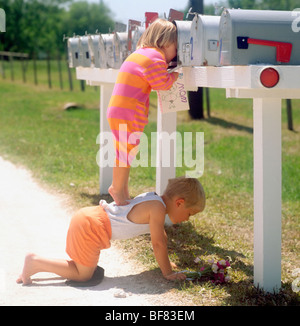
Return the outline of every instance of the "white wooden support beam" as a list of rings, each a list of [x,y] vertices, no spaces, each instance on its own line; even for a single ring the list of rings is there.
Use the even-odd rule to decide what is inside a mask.
[[[162,114],[159,106],[159,102],[158,100],[157,119],[157,136],[156,177],[156,191],[158,195],[162,195],[168,183],[168,180],[176,177],[176,135],[177,117],[177,113],[175,112],[166,113]],[[166,155],[169,155],[168,159],[166,159]]]
[[[270,292],[277,292],[281,286],[281,174],[282,176],[281,168],[282,164],[281,159],[281,99],[264,99],[253,99],[254,121],[254,284],[265,291]]]
[[[105,145],[103,141],[107,141],[112,144],[113,144],[112,134],[109,126],[106,114],[110,99],[112,95],[114,84],[101,84],[100,89],[100,146]],[[108,189],[111,184],[112,180],[113,168],[112,166],[108,165],[104,162],[106,158],[100,155],[99,159],[100,179],[99,177],[100,185],[100,195],[104,194],[108,194]],[[108,138],[111,137],[111,140]]]

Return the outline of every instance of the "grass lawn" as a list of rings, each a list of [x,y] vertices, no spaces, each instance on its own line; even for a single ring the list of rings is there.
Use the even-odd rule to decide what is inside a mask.
[[[215,285],[206,281],[177,283],[174,287],[174,296],[178,292],[186,294],[197,305],[299,305],[299,294],[292,291],[292,283],[296,277],[291,275],[294,269],[299,268],[299,237],[300,191],[299,171],[300,163],[300,101],[293,101],[294,132],[287,131],[285,104],[283,108],[283,200],[282,223],[282,291],[277,295],[265,295],[253,286],[253,139],[252,105],[251,100],[226,99],[224,90],[215,89],[210,91],[212,117],[202,121],[191,121],[187,112],[178,113],[178,131],[204,131],[205,143],[205,167],[204,174],[200,179],[206,191],[207,197],[207,206],[204,212],[193,217],[187,222],[179,226],[167,228],[169,240],[170,258],[182,269],[196,270],[198,267],[194,262],[195,257],[200,257],[205,261],[210,258],[220,259],[228,257],[231,259],[231,282],[225,285]],[[13,83],[8,78],[0,80],[0,155],[13,162],[28,167],[36,178],[54,190],[70,196],[74,209],[84,206],[97,204],[99,200],[99,168],[96,162],[97,153],[99,149],[96,140],[99,130],[99,92],[92,87],[87,87],[85,92],[64,90],[60,91],[57,83],[49,90],[46,81],[35,87],[31,81],[25,84],[18,80]],[[142,261],[159,276],[160,272],[154,258],[148,236],[144,236],[128,241],[123,241],[119,244],[131,253],[133,258]],[[132,168],[130,184],[131,195],[155,189],[155,168],[139,168]],[[150,121],[145,131],[148,135],[156,130],[156,95],[152,94]],[[81,109],[66,111],[61,109],[66,102],[76,102],[83,105]],[[184,175],[186,167],[177,168],[177,175]]]

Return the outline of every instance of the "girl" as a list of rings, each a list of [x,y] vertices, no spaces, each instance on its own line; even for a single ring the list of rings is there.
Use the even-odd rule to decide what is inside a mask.
[[[138,43],[138,49],[128,57],[121,67],[109,105],[107,116],[110,127],[114,137],[116,154],[115,165],[113,169],[113,179],[108,191],[118,206],[127,205],[129,197],[128,185],[130,166],[137,153],[137,146],[139,143],[140,136],[148,122],[149,101],[149,97],[151,90],[169,90],[178,77],[178,73],[174,72],[170,74],[167,71],[168,65],[177,54],[177,35],[176,26],[171,22],[161,19],[157,19],[144,33],[141,37]]]

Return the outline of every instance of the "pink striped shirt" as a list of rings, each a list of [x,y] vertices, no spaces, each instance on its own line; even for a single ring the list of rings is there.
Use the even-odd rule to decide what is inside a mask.
[[[175,80],[175,75],[167,72],[168,65],[163,52],[155,48],[141,48],[130,55],[121,66],[109,105],[107,113],[107,117],[114,136],[117,143],[122,143],[121,146],[116,148],[118,161],[120,157],[128,156],[123,147],[132,133],[143,131],[145,126],[148,122],[149,101],[149,97],[151,90],[167,90],[171,88]],[[126,137],[120,137],[120,124],[126,125],[127,133]],[[131,146],[127,147],[128,153],[132,148],[132,144],[130,141]],[[139,138],[137,137],[135,146],[138,144]],[[124,130],[121,134],[124,135]],[[124,162],[124,159],[119,160]]]

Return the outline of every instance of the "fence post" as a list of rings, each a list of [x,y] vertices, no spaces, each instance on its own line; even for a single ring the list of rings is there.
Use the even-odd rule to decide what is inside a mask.
[[[62,77],[61,62],[61,58],[59,52],[57,56],[58,69],[59,77],[61,91],[63,88],[63,81]]]
[[[21,62],[22,72],[23,82],[26,83],[26,72],[25,69],[26,71],[24,64],[24,57],[21,57]]]
[[[287,114],[288,126],[288,130],[292,131],[294,130],[293,125],[292,108],[292,104],[291,99],[287,99],[286,101],[287,107]]]
[[[11,73],[11,80],[14,81],[14,76],[13,61],[13,57],[11,56],[9,56],[10,67]]]
[[[48,84],[49,88],[52,88],[51,77],[51,72],[50,57],[48,52],[47,57],[47,64],[48,80]]]
[[[6,78],[5,71],[4,61],[4,57],[5,56],[1,55],[1,70],[2,78],[5,79]]]
[[[34,77],[34,81],[35,85],[38,85],[37,73],[36,60],[36,53],[34,53],[33,56],[33,61]]]

